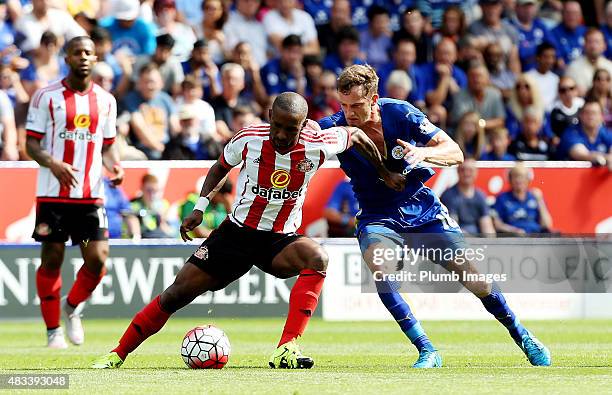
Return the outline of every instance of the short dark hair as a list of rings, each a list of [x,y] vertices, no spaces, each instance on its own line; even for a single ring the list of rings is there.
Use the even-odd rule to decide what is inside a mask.
[[[92,30],[90,34],[90,37],[94,43],[100,43],[106,41],[112,41],[111,35],[110,34],[107,29],[104,28],[99,26],[95,26]]]
[[[45,46],[49,44],[53,44],[57,45],[58,43],[58,38],[53,32],[49,31],[45,31],[42,35],[40,40],[40,44],[41,46]]]
[[[337,34],[337,42],[340,43],[343,41],[350,41],[358,43],[360,43],[360,37],[359,33],[357,29],[351,26],[346,26],[342,28],[341,28],[339,32]]]
[[[602,112],[602,114],[604,110],[602,105],[600,101],[594,98],[587,97],[583,105],[580,110],[581,113],[584,109],[585,109],[587,105],[596,104]]]
[[[300,95],[294,92],[283,92],[276,97],[272,105],[272,110],[279,110],[284,111],[289,113],[306,117],[308,112],[308,106],[306,100]]]
[[[94,44],[93,40],[88,36],[76,36],[69,40],[66,44],[64,48],[64,53],[69,54],[73,46],[80,42],[85,41],[89,41],[93,43],[91,44]],[[43,39],[45,39],[45,35],[48,33],[52,34],[57,42],[57,38],[53,33],[49,32],[45,32],[44,34],[43,32],[43,36],[41,39],[41,43],[43,43]]]
[[[175,44],[175,39],[170,34],[166,33],[160,35],[156,37],[156,41],[157,47],[173,48]]]
[[[207,40],[203,38],[199,39],[193,44],[193,49],[202,48],[207,47],[208,45]]]
[[[556,51],[556,47],[547,41],[543,41],[540,45],[537,46],[536,51],[536,56],[540,56],[546,51],[551,49]]]
[[[396,35],[395,33],[393,36],[392,41],[394,52],[398,49],[399,44],[403,42],[407,42],[412,43],[415,47],[416,49],[417,44],[415,40],[409,33],[402,30],[399,30]]]
[[[139,70],[138,75],[140,77],[145,74],[149,73],[156,70],[159,71],[159,67],[155,63],[151,62],[146,64]]]
[[[370,22],[374,19],[373,18],[379,15],[390,15],[389,11],[384,7],[376,4],[370,7],[367,11],[367,17]]]
[[[315,55],[309,54],[311,55],[305,55],[303,59],[303,63],[304,67],[306,67],[314,65],[323,66],[323,62],[320,56],[319,55]]]
[[[285,37],[282,41],[281,46],[284,50],[285,49],[296,46],[302,47],[302,42],[301,38],[297,35],[293,34],[290,34]]]

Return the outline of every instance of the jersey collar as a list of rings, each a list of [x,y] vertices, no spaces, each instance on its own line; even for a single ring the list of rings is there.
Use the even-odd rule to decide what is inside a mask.
[[[61,82],[64,87],[71,92],[77,94],[81,96],[85,96],[89,94],[93,88],[94,84],[95,83],[91,80],[89,86],[85,91],[81,92],[73,89],[67,84],[66,78],[63,78]]]

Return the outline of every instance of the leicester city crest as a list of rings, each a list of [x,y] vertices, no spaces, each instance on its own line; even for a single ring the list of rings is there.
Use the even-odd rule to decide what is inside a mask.
[[[404,156],[403,149],[399,144],[392,149],[391,154],[394,159],[402,159]]]

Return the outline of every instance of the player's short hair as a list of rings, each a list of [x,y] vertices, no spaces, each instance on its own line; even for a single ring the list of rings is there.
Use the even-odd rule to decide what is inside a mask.
[[[338,78],[338,91],[343,94],[348,95],[353,88],[361,86],[363,89],[363,95],[369,97],[378,92],[378,83],[379,79],[374,68],[368,65],[352,65],[343,70],[343,71]]]
[[[66,44],[64,48],[64,53],[69,54],[74,46],[78,43],[84,41],[89,41],[93,43],[91,44],[94,44],[93,40],[88,36],[76,36],[69,40]]]
[[[308,106],[306,100],[300,95],[294,92],[283,92],[276,97],[272,105],[272,111],[279,110],[284,111],[289,113],[302,116],[305,118],[308,112]]]

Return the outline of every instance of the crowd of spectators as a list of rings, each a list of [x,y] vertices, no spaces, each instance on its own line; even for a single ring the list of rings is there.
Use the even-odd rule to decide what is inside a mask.
[[[73,36],[87,34],[94,40],[99,61],[94,71],[94,79],[118,98],[118,145],[122,159],[214,159],[236,131],[249,123],[266,121],[271,100],[281,91],[296,91],[309,99],[311,117],[318,118],[339,110],[334,79],[344,67],[358,62],[373,65],[380,75],[379,94],[409,101],[427,113],[433,122],[449,132],[460,144],[466,155],[477,160],[586,160],[612,168],[610,127],[612,123],[612,3],[550,0],[469,0],[465,1],[387,0],[5,0],[0,1],[0,115],[3,160],[27,159],[24,149],[24,126],[28,103],[35,91],[66,75],[62,45]]]

